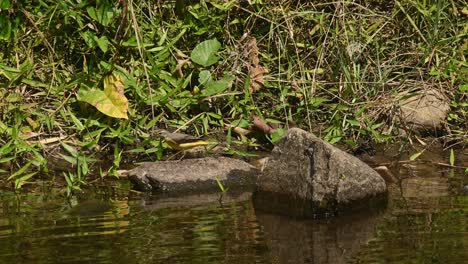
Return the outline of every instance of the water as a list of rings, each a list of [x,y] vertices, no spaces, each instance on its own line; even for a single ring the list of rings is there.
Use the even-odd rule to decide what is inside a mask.
[[[256,211],[249,194],[232,194],[223,198],[220,204],[218,195],[192,195],[188,197],[138,196],[128,192],[124,184],[118,188],[97,188],[70,200],[64,199],[62,194],[53,188],[41,187],[26,194],[16,194],[4,191],[0,193],[0,263],[468,263],[468,225],[467,221],[468,197],[463,190],[467,178],[463,171],[454,171],[447,167],[421,162],[417,163],[401,163],[394,168],[401,180],[390,188],[390,198],[387,206],[331,219],[315,220],[295,219]]]

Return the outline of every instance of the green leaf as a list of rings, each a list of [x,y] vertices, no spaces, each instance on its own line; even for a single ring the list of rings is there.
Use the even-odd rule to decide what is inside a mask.
[[[222,192],[223,193],[227,192],[228,190],[228,188],[225,188],[221,181],[216,177],[215,176],[216,183],[217,181],[218,186]]]
[[[318,106],[322,105],[322,103],[330,101],[328,100],[330,99],[319,97],[315,97],[311,99],[310,102],[313,108],[314,107],[320,107]]]
[[[275,130],[276,131],[271,134],[271,139],[272,143],[277,143],[275,142],[279,141],[286,131],[285,129],[279,128]]]
[[[84,31],[86,32],[81,32],[80,34],[83,39],[89,48],[91,48],[95,47],[97,36],[93,33],[90,31]]]
[[[0,149],[0,156],[4,156],[8,154],[13,150],[15,149],[15,146],[11,146],[11,145],[13,141],[9,141],[7,144],[3,145]]]
[[[0,15],[0,39],[7,40],[9,40],[11,36],[12,29],[12,25],[8,18],[5,16],[1,14]]]
[[[467,92],[468,90],[468,84],[464,84],[459,86],[459,90],[462,92]]]
[[[411,160],[409,161],[413,161],[417,159],[423,152],[424,154],[424,150],[422,151],[421,151],[412,155],[409,159]]]
[[[78,157],[78,152],[75,147],[74,147],[63,142],[60,142],[61,146],[71,155],[75,158]]]
[[[453,149],[450,149],[450,156],[449,161],[451,166],[454,166],[455,162],[455,155]]]
[[[356,121],[357,120],[347,119],[346,122],[347,122],[353,126],[360,126],[360,122]]]
[[[202,42],[196,46],[193,50],[191,54],[191,57],[192,61],[196,63],[205,67],[212,65],[218,62],[219,58],[216,54],[216,53],[221,47],[221,43],[216,39],[210,39],[212,40],[207,40]]]
[[[87,10],[88,15],[93,19],[97,21],[98,19],[96,9],[95,7],[88,7]]]
[[[23,78],[21,81],[22,83],[27,84],[33,87],[41,87],[46,88],[47,86],[47,84],[45,84],[39,81],[31,79]]]
[[[103,36],[100,38],[95,37],[95,40],[99,47],[104,53],[107,52],[108,48],[109,42],[108,38],[105,36]]]
[[[342,138],[341,136],[337,136],[332,138],[329,140],[329,143],[333,145],[334,144],[340,141]]]
[[[20,76],[22,72],[19,69],[7,66],[3,64],[0,64],[0,76],[2,75],[10,81],[12,81],[16,79]]]
[[[199,73],[199,81],[205,88],[200,92],[204,96],[210,96],[220,94],[222,93],[232,85],[232,81],[233,79],[232,75],[226,74],[224,74],[222,79],[221,80],[213,81],[212,79],[211,72],[205,70]]]
[[[109,25],[112,20],[114,14],[113,13],[112,6],[107,4],[101,4],[96,8],[92,7],[88,7],[87,10],[88,15],[94,20],[101,24],[101,25],[105,26]]]
[[[26,181],[36,174],[37,174],[37,172],[34,172],[27,174],[15,180],[15,189],[17,189],[21,188],[21,187],[24,183]]]
[[[10,156],[8,157],[4,157],[0,158],[0,163],[4,163],[14,159],[16,158],[14,156]]]
[[[202,85],[206,83],[211,81],[212,79],[211,73],[207,70],[204,70],[200,72],[199,75],[198,81],[200,85]]]
[[[7,10],[9,9],[11,4],[10,0],[1,0],[0,3],[0,10]]]
[[[202,95],[205,96],[210,96],[219,94],[223,92],[230,86],[230,82],[229,82],[225,80],[221,80],[217,81],[213,81],[209,82],[205,85],[206,87],[206,89],[202,90]]]
[[[118,118],[128,119],[127,110],[128,112],[128,101],[124,94],[124,87],[123,78],[118,75],[111,74],[104,78],[104,90],[94,89],[85,89],[83,88],[78,91],[77,98],[79,101],[83,101],[88,103],[92,105],[101,112],[106,115],[111,117]]]
[[[210,2],[213,6],[223,11],[228,11],[232,9],[237,1],[235,0],[231,0],[233,1],[226,2],[226,1],[222,4],[218,4],[215,2]]]
[[[67,111],[67,113],[70,117],[74,124],[77,130],[80,131],[84,130],[85,128],[81,121],[74,115],[72,111]]]
[[[8,177],[7,181],[8,181],[18,176],[23,174],[30,166],[32,163],[33,162],[29,162],[17,171]]]
[[[72,180],[64,171],[63,174],[68,186],[72,186],[73,184]],[[70,176],[72,176],[71,173]]]

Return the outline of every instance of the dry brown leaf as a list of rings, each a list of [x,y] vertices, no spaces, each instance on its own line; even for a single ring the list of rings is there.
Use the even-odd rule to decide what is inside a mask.
[[[252,132],[251,130],[245,129],[240,127],[234,126],[230,124],[225,124],[225,127],[229,129],[233,129],[231,130],[233,131],[237,134],[241,136],[246,136]]]
[[[185,65],[188,64],[188,65],[190,64],[190,60],[189,56],[188,56],[181,51],[180,50],[176,50],[175,56],[177,61],[177,65],[174,71],[173,70],[173,75],[176,77],[183,77],[184,75],[182,70]]]
[[[178,63],[177,64],[176,68],[173,73],[175,77],[183,77],[184,75],[182,70],[184,65],[188,64],[190,63],[190,59],[185,59],[181,60],[177,60]]]
[[[262,88],[264,85],[265,80],[264,79],[264,74],[268,73],[268,70],[261,66],[257,66],[257,67],[249,69],[250,81],[249,88],[249,92],[252,93]]]
[[[180,59],[185,59],[189,58],[189,56],[185,54],[181,51],[180,50],[176,50],[176,57]]]
[[[252,93],[261,89],[264,85],[264,75],[269,71],[260,65],[257,42],[255,38],[251,37],[246,37],[246,42],[243,47],[243,55],[244,63],[248,71],[249,77],[250,77],[249,92]]]
[[[239,135],[246,136],[251,133],[251,131],[243,128],[238,127],[234,127],[232,130],[237,134]]]
[[[253,66],[255,67],[259,65],[258,53],[258,49],[256,39],[252,37],[248,38],[247,37],[247,41],[243,49],[243,56],[248,66]]]
[[[57,137],[49,138],[39,140],[38,142],[43,145],[51,144],[57,142],[58,142],[67,138],[67,136],[61,136]]]
[[[253,122],[252,129],[254,129],[264,134],[269,135],[273,134],[275,131],[275,129],[268,125],[265,120],[264,120],[258,116],[254,115],[256,116],[253,116]]]

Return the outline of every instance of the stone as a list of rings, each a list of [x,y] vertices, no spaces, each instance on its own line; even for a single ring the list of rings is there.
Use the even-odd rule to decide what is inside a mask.
[[[297,128],[292,128],[278,141],[272,152],[264,169],[257,179],[257,186],[254,195],[254,201],[256,208],[272,212],[296,216],[332,216],[340,211],[351,210],[385,200],[387,189],[384,179],[373,169],[357,158],[341,150],[305,131]]]
[[[442,93],[434,89],[427,89],[419,92],[401,102],[399,106],[400,112],[400,120],[405,129],[424,134],[433,134],[437,135],[442,129],[450,109],[449,101]]]
[[[253,189],[256,180],[257,170],[251,165],[241,160],[224,157],[206,157],[204,158],[153,162],[148,162],[129,171],[128,176],[135,189],[143,191],[178,192],[200,192],[214,190],[220,190],[217,180],[221,182],[224,188],[235,189]]]

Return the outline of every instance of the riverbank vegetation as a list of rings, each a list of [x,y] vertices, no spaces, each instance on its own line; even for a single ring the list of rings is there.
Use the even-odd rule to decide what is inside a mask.
[[[267,1],[257,0],[235,1],[206,0],[196,1],[97,0],[25,1],[2,0],[0,6],[0,180],[2,184],[18,188],[36,178],[47,177],[54,159],[66,160],[68,169],[57,177],[64,178],[70,192],[86,183],[90,172],[101,176],[116,175],[116,171],[127,158],[153,160],[162,158],[168,146],[153,134],[157,128],[181,129],[195,135],[211,135],[226,143],[234,154],[239,144],[248,150],[270,146],[288,126],[294,125],[314,132],[329,142],[342,144],[350,149],[360,148],[361,142],[383,143],[408,140],[399,134],[399,125],[393,112],[401,99],[397,94],[431,86],[449,97],[451,107],[446,126],[445,141],[467,143],[467,63],[468,3],[464,0],[390,1]],[[238,136],[233,130],[239,128],[249,129],[254,117],[281,128],[266,136]],[[104,159],[111,161],[104,167],[92,167],[93,162]]]

